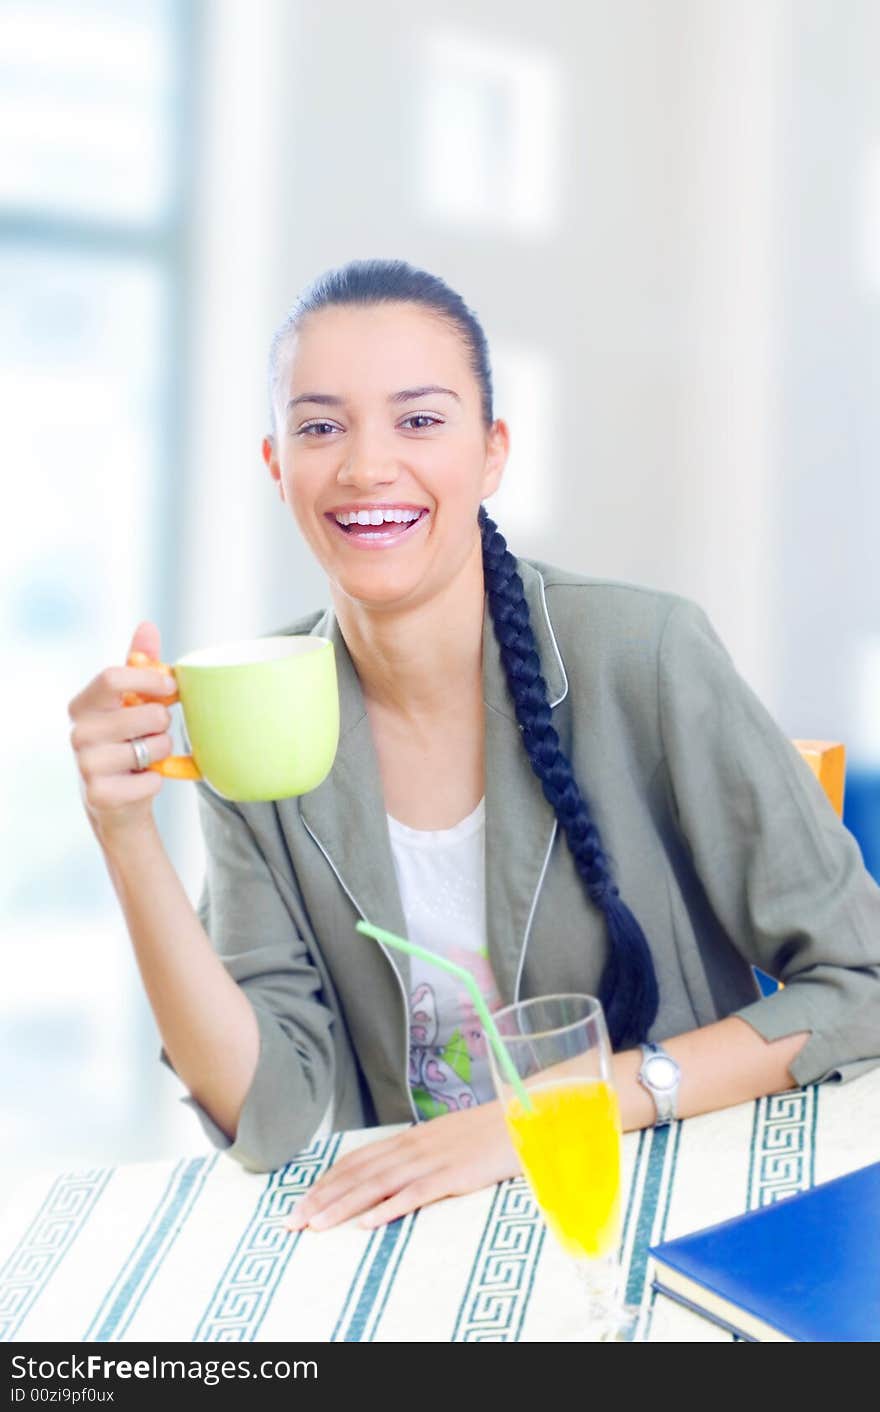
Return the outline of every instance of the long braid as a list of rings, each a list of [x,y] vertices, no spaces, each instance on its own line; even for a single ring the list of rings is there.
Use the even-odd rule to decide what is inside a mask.
[[[478,515],[482,538],[484,576],[493,623],[523,739],[532,767],[557,815],[588,896],[604,912],[610,945],[599,994],[606,1016],[612,1047],[617,1049],[630,1047],[645,1040],[658,1010],[658,986],[651,953],[639,923],[619,895],[599,835],[552,724],[550,708],[521,579],[503,536],[482,505]]]

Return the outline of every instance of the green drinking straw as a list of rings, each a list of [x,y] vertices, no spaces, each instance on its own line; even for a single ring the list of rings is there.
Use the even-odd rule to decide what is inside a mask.
[[[474,977],[467,969],[381,928],[359,920],[355,925],[358,931],[388,945],[440,967],[455,975],[465,983],[473,1001],[478,1015],[496,1054],[501,1070],[514,1089],[525,1110],[532,1111],[533,1105],[504,1044]]]

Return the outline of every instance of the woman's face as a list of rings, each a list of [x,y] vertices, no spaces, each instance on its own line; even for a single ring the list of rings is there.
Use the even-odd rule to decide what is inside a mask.
[[[455,331],[421,307],[397,303],[374,306],[331,306],[309,315],[286,349],[276,394],[276,436],[263,441],[263,456],[302,533],[333,584],[350,598],[379,607],[414,606],[438,593],[479,549],[478,508],[499,484],[508,448],[507,427],[498,420],[488,432],[482,419],[480,386],[470,367],[465,343]],[[370,523],[345,530],[337,519],[370,513]]]

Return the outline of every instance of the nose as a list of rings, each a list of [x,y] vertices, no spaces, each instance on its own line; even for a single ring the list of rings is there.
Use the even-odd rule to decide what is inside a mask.
[[[367,490],[376,487],[393,483],[398,477],[399,469],[396,461],[387,448],[377,441],[368,442],[362,439],[356,444],[351,446],[350,453],[340,467],[337,476],[338,483],[353,486]]]
[[[337,473],[337,483],[368,491],[381,486],[392,484],[397,478],[396,468],[389,463],[360,458],[349,460]]]
[[[337,474],[337,480],[340,485],[356,486],[360,488],[367,489],[393,483],[396,478],[396,473],[390,468],[362,463],[355,465],[350,463]]]

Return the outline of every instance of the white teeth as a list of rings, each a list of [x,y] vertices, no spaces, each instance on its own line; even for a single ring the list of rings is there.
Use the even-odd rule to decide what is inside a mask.
[[[362,510],[355,512],[346,512],[335,515],[336,521],[342,525],[357,523],[361,525],[379,525],[385,522],[403,523],[412,521],[420,517],[421,512],[414,510],[393,509],[384,511],[377,509],[372,511]]]

